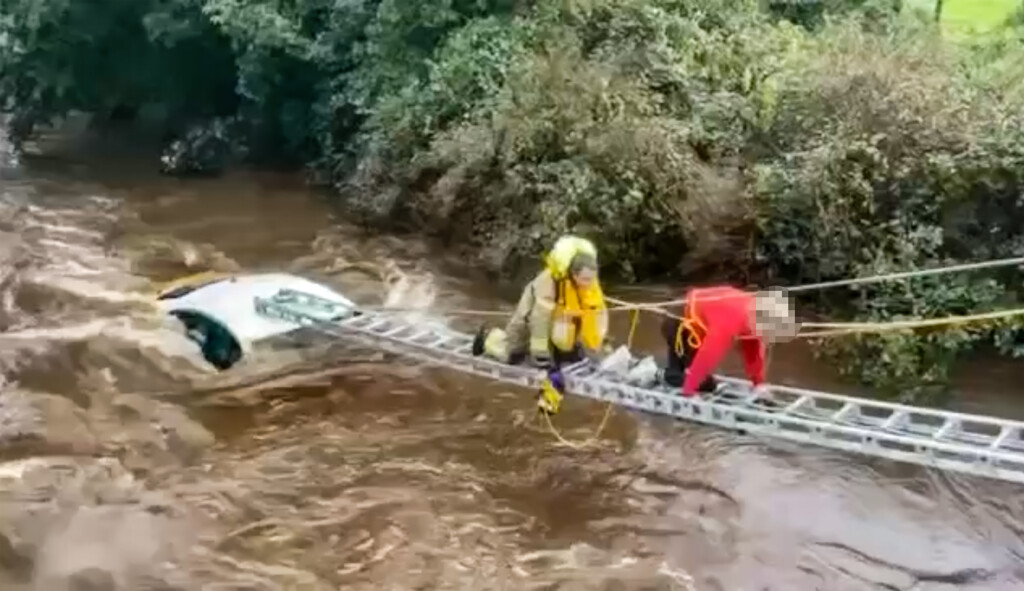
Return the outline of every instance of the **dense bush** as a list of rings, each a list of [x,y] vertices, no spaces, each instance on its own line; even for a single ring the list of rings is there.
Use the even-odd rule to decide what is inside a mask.
[[[744,148],[756,131],[761,86],[788,39],[789,29],[772,27],[752,3],[702,3],[595,0],[583,6],[546,6],[503,24],[479,20],[453,35],[439,48],[429,74],[397,104],[389,102],[371,120],[390,115],[391,123],[366,129],[376,150],[348,186],[354,195],[390,195],[371,204],[404,208],[429,227],[485,252],[492,267],[512,272],[525,261],[532,265],[538,253],[556,235],[569,230],[599,236],[607,269],[629,277],[679,270],[681,252],[690,250],[691,272],[713,263],[741,277],[739,262],[748,258],[752,215],[743,191]],[[457,113],[438,121],[438,103]],[[454,104],[448,96],[463,97]]]
[[[200,123],[240,132],[262,161],[306,162],[335,185],[349,210],[370,221],[430,232],[474,253],[479,264],[507,276],[531,267],[556,235],[569,230],[598,239],[607,272],[626,279],[660,276],[790,284],[1024,254],[1022,41],[1011,33],[981,43],[952,45],[938,38],[927,18],[901,13],[893,0],[824,0],[818,3],[746,0],[237,0],[111,1],[98,8],[61,0],[0,0],[0,106],[15,115],[14,132],[26,134],[34,124],[73,110],[154,118],[172,136]],[[892,396],[916,396],[943,390],[951,359],[984,341],[1009,354],[1024,354],[1019,322],[837,338],[821,349],[847,371]],[[1023,302],[1019,269],[909,281],[815,294],[804,302],[837,319],[887,319],[967,313]]]
[[[808,42],[778,77],[778,110],[768,130],[776,150],[757,164],[755,182],[762,259],[789,281],[806,282],[1024,255],[1021,207],[1024,203],[1024,131],[1018,83],[998,60],[972,63],[924,32],[910,30],[880,40],[849,24],[829,28]],[[839,339],[831,351],[847,371],[858,371],[872,384],[894,395],[914,395],[943,388],[952,357],[990,335],[1005,353],[1024,354],[1017,322],[998,327],[974,325],[922,334],[898,333]],[[1020,269],[1008,269],[884,284],[858,290],[840,303],[859,319],[881,320],[963,314],[1006,307],[1022,301]]]

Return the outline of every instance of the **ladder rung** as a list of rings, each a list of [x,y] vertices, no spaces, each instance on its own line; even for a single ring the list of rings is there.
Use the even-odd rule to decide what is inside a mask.
[[[887,430],[897,428],[903,425],[903,424],[907,418],[907,412],[900,410],[893,412],[885,421],[880,428]]]
[[[466,347],[468,351],[472,348],[473,340],[464,338],[462,335],[455,334],[451,334],[449,341],[445,344],[451,351],[460,350]]]
[[[375,332],[379,332],[382,327],[389,326],[390,323],[388,319],[382,318],[375,318],[374,321],[360,328],[361,328],[367,331]]]
[[[398,324],[400,325],[388,327],[390,329],[380,333],[379,334],[384,337],[394,337],[399,334],[412,328],[408,325],[402,324]],[[399,337],[403,340],[406,340],[406,337]]]
[[[435,348],[441,348],[448,343],[454,339],[451,335],[438,334],[436,340],[424,346]]]
[[[1009,426],[1003,426],[999,434],[989,447],[992,449],[996,449],[1003,445],[1011,436],[1013,434],[1017,431],[1017,429]]]
[[[716,392],[709,394],[705,394],[701,396],[704,401],[709,403],[724,404],[728,405],[735,401],[743,401],[742,397],[737,396],[731,392],[716,391]]]
[[[377,317],[369,314],[365,314],[361,315],[353,315],[336,322],[336,324],[347,326],[362,327],[367,325],[378,318]]]
[[[829,422],[839,422],[845,420],[846,417],[860,406],[851,402],[847,402],[829,418]]]
[[[419,339],[432,333],[432,331],[428,329],[424,330],[421,330],[412,334],[407,336],[399,337],[402,341],[412,344],[420,344],[414,342]],[[401,330],[397,330],[383,336],[391,336],[400,333]],[[402,331],[411,328],[408,326],[403,326]]]
[[[798,399],[791,403],[783,409],[782,413],[791,413],[809,401],[811,399],[807,396],[800,396]]]
[[[942,439],[959,427],[959,421],[952,419],[946,419],[942,426],[937,430],[933,436],[933,439]]]
[[[585,360],[570,365],[566,367],[563,371],[563,375],[570,374],[574,374],[578,373],[582,370],[589,368],[589,363]]]
[[[435,338],[434,340],[422,344],[422,346],[429,348],[439,348],[450,339],[450,337],[434,333],[433,335]]]
[[[742,405],[752,405],[757,402],[760,397],[756,394],[752,392],[752,393],[745,394],[736,398],[736,402]],[[716,398],[712,398],[713,401]]]

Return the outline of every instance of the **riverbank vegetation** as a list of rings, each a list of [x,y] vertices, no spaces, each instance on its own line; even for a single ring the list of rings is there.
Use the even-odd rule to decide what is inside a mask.
[[[158,127],[178,141],[164,165],[170,169],[213,168],[238,155],[256,163],[303,163],[334,188],[352,215],[396,229],[426,231],[474,254],[479,265],[508,277],[530,267],[556,235],[570,230],[598,239],[606,272],[626,280],[670,276],[692,281],[727,280],[745,284],[794,284],[1024,254],[1024,35],[1011,23],[982,38],[943,40],[930,8],[886,0],[177,0],[116,0],[95,6],[61,0],[4,0],[0,18],[0,105],[13,115],[12,134],[26,138],[36,124],[75,109]],[[892,397],[943,391],[951,360],[985,342],[1010,355],[1024,355],[1021,322],[838,338],[821,348],[845,370]],[[1019,268],[918,280],[818,294],[800,301],[838,319],[875,320],[968,313],[1024,303]]]

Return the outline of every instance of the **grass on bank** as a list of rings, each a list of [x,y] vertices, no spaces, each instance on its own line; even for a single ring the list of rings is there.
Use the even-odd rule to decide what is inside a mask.
[[[944,0],[940,21],[943,31],[955,38],[960,38],[974,35],[990,33],[1000,28],[1016,12],[1024,7],[1024,0]],[[907,6],[934,16],[937,0],[908,0]]]

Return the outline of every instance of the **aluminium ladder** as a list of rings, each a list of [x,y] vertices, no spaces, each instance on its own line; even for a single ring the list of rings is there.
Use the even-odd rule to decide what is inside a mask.
[[[1024,484],[1024,422],[882,402],[782,386],[771,386],[771,401],[753,397],[749,382],[733,378],[717,378],[724,384],[714,393],[692,398],[678,396],[678,389],[663,385],[647,388],[628,384],[621,375],[606,372],[586,361],[563,368],[567,393],[642,411],[760,435]],[[255,307],[259,314],[305,326],[338,338],[353,338],[364,343],[431,364],[527,388],[539,388],[545,373],[528,367],[512,366],[471,354],[473,336],[446,328],[402,321],[393,314],[354,310],[302,292],[282,289],[272,298],[256,298]]]

